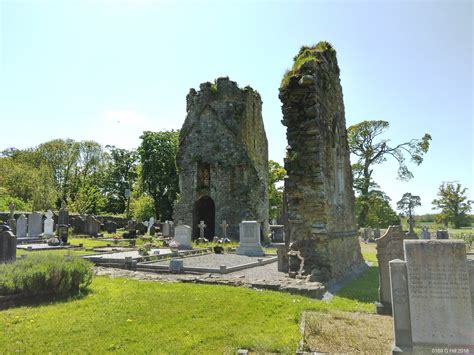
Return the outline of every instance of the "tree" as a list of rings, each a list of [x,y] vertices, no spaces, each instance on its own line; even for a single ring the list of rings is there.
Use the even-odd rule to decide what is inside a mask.
[[[179,182],[176,164],[176,157],[178,149],[179,135],[179,131],[172,131],[155,132],[145,131],[141,137],[142,141],[138,149],[141,165],[141,177],[143,188],[153,199],[155,210],[157,217],[163,220],[172,219],[173,205],[179,191]]]
[[[414,226],[413,212],[415,207],[421,206],[421,198],[418,196],[413,195],[410,193],[405,193],[400,201],[397,202],[397,207],[403,214],[407,216],[410,230],[410,233],[413,234],[414,232],[413,228]]]
[[[468,200],[466,195],[467,188],[462,188],[460,183],[455,184],[452,182],[445,182],[440,185],[438,193],[439,198],[432,201],[433,209],[441,209],[440,218],[446,224],[449,222],[453,224],[456,229],[467,224],[469,218],[468,214],[471,210],[471,205],[474,201]]]
[[[107,211],[115,213],[122,213],[125,211],[127,204],[127,198],[125,191],[133,187],[138,175],[137,169],[138,155],[136,151],[123,149],[108,145],[106,148],[109,153],[109,160],[105,172],[104,187],[108,200]]]
[[[400,219],[390,205],[390,199],[384,192],[377,190],[371,190],[366,198],[361,195],[356,198],[355,205],[356,214],[358,215],[363,208],[367,208],[367,213],[366,224],[363,226],[369,226],[375,228],[386,228],[391,225],[397,225],[400,223]]]
[[[283,185],[278,186],[278,183],[282,182],[286,174],[286,170],[278,163],[272,160],[269,160],[268,190],[269,212],[270,218],[274,219],[281,215],[282,211],[283,199]]]
[[[399,163],[398,174],[399,179],[406,180],[412,179],[413,175],[406,165],[406,160],[405,155],[409,157],[414,164],[419,165],[423,162],[423,155],[428,151],[431,138],[430,134],[426,134],[420,139],[413,139],[407,142],[392,146],[389,145],[389,139],[375,140],[390,127],[388,121],[378,121],[364,121],[348,128],[348,141],[350,152],[357,157],[357,161],[352,167],[354,178],[354,188],[357,190],[364,201],[357,217],[358,222],[360,226],[367,225],[368,203],[370,189],[374,189],[376,185],[372,178],[373,171],[373,167],[384,162],[390,157],[396,160]]]

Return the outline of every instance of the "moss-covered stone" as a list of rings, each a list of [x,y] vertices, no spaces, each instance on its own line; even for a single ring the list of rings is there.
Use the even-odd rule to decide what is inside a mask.
[[[328,42],[321,42],[313,47],[303,47],[295,58],[292,70],[287,73],[283,79],[279,97],[282,101],[283,123],[287,128],[288,147],[285,162],[288,177],[285,181],[286,218],[287,220],[285,232],[293,244],[292,249],[299,250],[305,259],[305,272],[314,281],[327,281],[340,277],[360,265],[363,261],[358,242],[354,211],[354,194],[352,188],[352,175],[349,157],[342,90],[340,83],[336,52]]]
[[[239,232],[239,223],[243,220],[257,220],[263,224],[263,232],[267,235],[268,229],[267,177],[268,171],[268,146],[261,113],[262,102],[259,94],[250,87],[240,88],[228,78],[219,78],[213,83],[208,82],[200,85],[200,90],[191,89],[187,97],[187,116],[180,133],[180,140],[177,161],[180,183],[180,198],[175,207],[174,221],[182,220],[186,224],[193,227],[193,238],[198,237],[197,225],[202,217],[207,225],[205,237],[223,236],[219,224],[224,220],[229,224],[228,232],[231,237],[238,240]],[[209,217],[203,218],[203,213],[211,208],[214,203],[214,212],[209,212]]]

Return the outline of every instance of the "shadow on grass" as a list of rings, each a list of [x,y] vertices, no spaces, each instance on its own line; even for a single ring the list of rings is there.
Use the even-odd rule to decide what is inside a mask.
[[[77,294],[55,295],[47,294],[26,296],[20,295],[4,296],[0,296],[0,311],[9,309],[14,308],[26,306],[31,307],[36,307],[49,304],[55,304],[66,303],[72,301],[79,300],[87,296],[93,292],[88,288],[82,290]]]
[[[378,301],[378,289],[379,285],[378,274],[379,276],[378,266],[372,266],[355,279],[353,280],[338,292],[335,294],[338,296],[357,301],[365,303],[373,303]]]

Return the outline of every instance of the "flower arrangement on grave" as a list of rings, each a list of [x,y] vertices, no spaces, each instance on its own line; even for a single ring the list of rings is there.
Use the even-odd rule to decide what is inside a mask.
[[[138,249],[138,253],[142,256],[148,256],[150,253],[152,246],[152,244],[150,243],[145,243]]]

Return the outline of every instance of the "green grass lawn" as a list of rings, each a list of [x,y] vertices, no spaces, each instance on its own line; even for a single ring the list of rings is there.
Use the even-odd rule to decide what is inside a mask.
[[[32,307],[20,307],[0,312],[0,348],[3,352],[64,353],[103,353],[109,351],[128,353],[162,352],[167,353],[211,353],[233,352],[240,347],[259,351],[284,352],[294,352],[301,336],[298,328],[301,315],[304,310],[348,309],[339,305],[312,300],[304,297],[270,291],[259,291],[227,286],[218,286],[148,282],[116,278],[96,277],[88,294],[80,298]]]
[[[374,313],[374,302],[377,296],[378,278],[377,269],[375,265],[348,285],[330,302],[309,299],[305,297],[270,291],[259,291],[236,287],[153,282],[118,278],[96,277],[86,295],[65,301],[57,301],[32,307],[21,307],[0,311],[0,353],[24,352],[29,353],[187,353],[234,353],[236,349],[243,348],[261,352],[294,353],[301,336],[299,328],[302,312],[306,310],[325,311],[340,311]],[[372,262],[375,258],[374,244],[362,245],[364,257]]]

